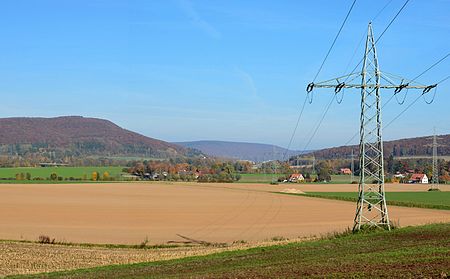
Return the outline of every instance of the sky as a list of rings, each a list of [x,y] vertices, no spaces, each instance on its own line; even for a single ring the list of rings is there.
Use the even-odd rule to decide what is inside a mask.
[[[16,0],[0,2],[0,117],[47,117],[75,115],[108,119],[122,127],[152,137],[168,141],[221,140],[266,143],[287,146],[306,95],[305,87],[314,77],[353,0],[331,1],[278,1],[122,0],[46,0],[34,1]],[[450,0],[411,0],[377,44],[378,57],[381,70],[408,78],[415,77],[450,51]],[[316,89],[312,104],[307,104],[290,149],[314,149],[358,142],[358,136],[348,142],[359,129],[360,94],[358,90],[345,90],[342,104],[333,103],[313,138],[313,132],[333,94],[333,90]],[[363,45],[368,22],[372,19],[375,38],[381,33],[403,4],[404,0],[358,0],[317,80],[325,80],[347,74],[363,56]],[[434,102],[428,106],[422,98],[383,131],[384,140],[431,135],[435,126],[439,134],[450,134],[450,79],[438,86]],[[383,107],[382,118],[387,124],[422,92],[410,90],[403,105],[393,101]],[[422,84],[432,84],[450,75],[450,57],[419,79]],[[382,101],[393,95],[392,90],[381,91]]]

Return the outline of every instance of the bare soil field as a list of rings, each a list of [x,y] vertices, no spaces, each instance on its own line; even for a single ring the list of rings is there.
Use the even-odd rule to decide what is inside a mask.
[[[147,237],[150,245],[184,240],[178,234],[191,238],[211,242],[230,243],[237,240],[258,241],[269,239],[278,236],[289,238],[305,237],[343,230],[352,225],[355,205],[349,202],[276,194],[268,192],[296,188],[305,191],[307,187],[323,188],[331,186],[334,192],[340,185],[276,185],[173,183],[113,183],[109,184],[34,184],[0,185],[0,239],[23,240],[37,240],[40,235],[47,235],[57,241],[80,243],[96,243],[139,244]],[[392,220],[399,221],[401,226],[450,221],[450,211],[398,207],[390,206],[390,216]],[[344,191],[348,191],[349,187],[343,184]]]

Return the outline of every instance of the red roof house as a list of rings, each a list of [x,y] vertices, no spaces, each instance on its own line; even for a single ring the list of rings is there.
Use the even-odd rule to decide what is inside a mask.
[[[350,175],[352,173],[350,169],[348,168],[341,168],[340,170],[341,174],[348,175]]]
[[[428,176],[427,178],[426,174],[420,174],[414,173],[411,177],[410,182],[413,183],[420,183],[427,184],[428,182]]]

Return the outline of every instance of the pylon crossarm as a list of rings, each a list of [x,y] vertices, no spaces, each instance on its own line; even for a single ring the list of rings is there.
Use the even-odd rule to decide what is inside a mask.
[[[359,84],[345,84],[341,87],[344,88],[354,88],[358,89],[365,88],[373,89],[371,88],[388,89],[395,89],[400,88],[401,84],[397,85],[387,84],[380,85],[372,84],[367,84],[363,85]],[[314,84],[313,88],[335,88],[340,84],[336,83],[331,83],[327,84],[323,83],[325,84]],[[401,88],[404,89],[422,89],[422,90],[430,87],[434,85],[427,86],[421,85],[408,85]]]
[[[360,76],[360,72],[356,72],[345,75],[335,78],[334,78],[320,82],[314,83],[314,86],[322,84],[326,84],[334,82],[340,83],[343,82],[345,83],[350,77],[358,77]]]
[[[320,82],[314,83],[310,83],[308,86],[307,91],[310,92],[315,88],[335,88],[336,90],[344,88],[353,88],[360,89],[362,88],[373,89],[377,88],[382,89],[392,89],[396,90],[395,93],[399,93],[402,89],[421,89],[423,90],[428,89],[428,91],[433,88],[437,86],[436,84],[426,85],[420,83],[391,73],[378,71],[377,73],[380,79],[382,79],[387,82],[387,84],[367,83],[363,85],[358,83],[359,84],[352,83],[357,77],[361,76],[362,72],[356,72],[346,75],[335,78],[330,79]],[[369,82],[373,79],[376,79],[376,75],[372,75],[368,72],[365,72]],[[354,77],[351,79],[349,78]]]
[[[406,84],[422,86],[428,86],[414,80],[409,79],[395,74],[384,71],[380,72],[380,74],[382,78],[388,79],[394,84],[398,84],[398,83],[402,84]]]

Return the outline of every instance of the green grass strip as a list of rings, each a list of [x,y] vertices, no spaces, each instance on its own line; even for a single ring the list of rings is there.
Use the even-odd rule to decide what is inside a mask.
[[[435,209],[450,210],[450,192],[386,192],[386,200],[388,205],[408,207],[426,208]],[[272,192],[275,193],[311,197],[347,201],[356,202],[358,193],[354,192],[309,192],[304,194],[288,193]]]

